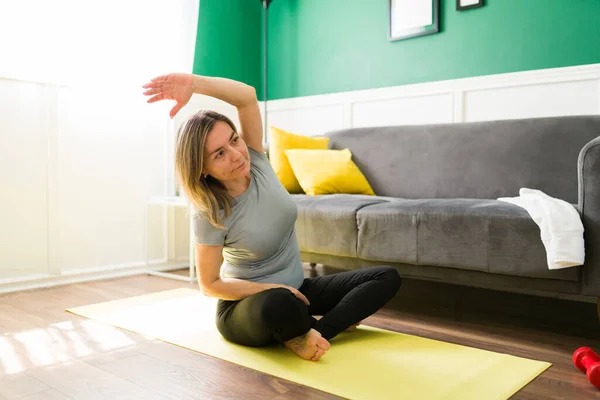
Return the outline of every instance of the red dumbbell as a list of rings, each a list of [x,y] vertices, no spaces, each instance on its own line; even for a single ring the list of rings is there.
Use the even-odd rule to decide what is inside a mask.
[[[575,366],[580,370],[587,375],[588,380],[597,388],[600,389],[600,356],[594,352],[591,348],[587,347],[581,347],[574,352],[572,359]]]

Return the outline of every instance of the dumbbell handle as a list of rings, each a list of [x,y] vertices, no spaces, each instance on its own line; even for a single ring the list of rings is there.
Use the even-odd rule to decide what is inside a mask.
[[[586,371],[594,364],[600,362],[600,357],[599,359],[597,355],[594,354],[590,354],[592,355],[586,355],[581,358],[581,363],[584,367]]]

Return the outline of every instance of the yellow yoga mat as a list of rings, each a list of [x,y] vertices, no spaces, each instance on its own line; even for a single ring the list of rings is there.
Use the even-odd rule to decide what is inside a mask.
[[[487,399],[507,399],[548,368],[552,364],[517,357],[365,326],[353,332],[345,332],[330,341],[331,349],[317,362],[303,360],[282,346],[276,345],[264,348],[249,348],[226,342],[215,328],[215,299],[206,297],[198,290],[183,288],[68,309],[67,311],[240,365],[339,396],[352,399]]]

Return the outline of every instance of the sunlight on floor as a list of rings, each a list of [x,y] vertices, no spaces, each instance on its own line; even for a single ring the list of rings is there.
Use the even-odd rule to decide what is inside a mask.
[[[92,321],[84,320],[80,321],[66,321],[52,324],[47,327],[12,333],[6,333],[0,337],[0,357],[1,369],[0,374],[16,374],[31,368],[47,366],[66,362],[78,358],[122,350],[137,345],[136,341],[132,339],[132,335],[112,326]],[[140,339],[147,339],[144,335],[139,335]]]

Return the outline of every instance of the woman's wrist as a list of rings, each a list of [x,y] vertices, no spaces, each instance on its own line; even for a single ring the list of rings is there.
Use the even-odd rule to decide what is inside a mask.
[[[224,101],[236,107],[240,107],[247,104],[251,104],[256,101],[256,93],[255,88],[242,82],[226,78],[216,77],[211,77],[199,75],[192,75],[191,88],[193,93],[210,96]]]
[[[200,94],[204,94],[206,86],[206,77],[199,75],[192,75],[191,84],[191,88],[193,93]]]

